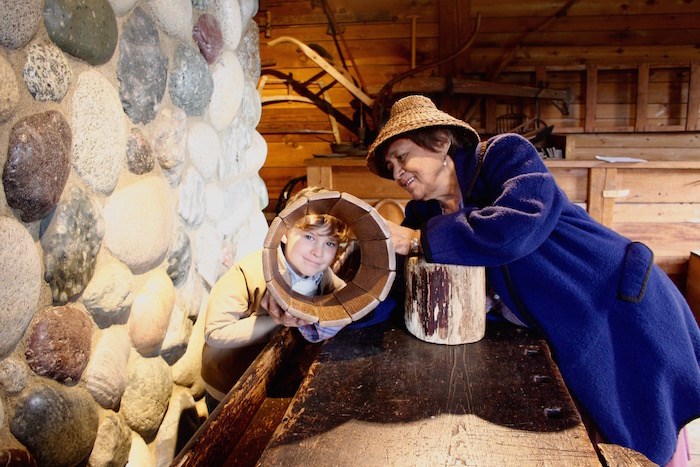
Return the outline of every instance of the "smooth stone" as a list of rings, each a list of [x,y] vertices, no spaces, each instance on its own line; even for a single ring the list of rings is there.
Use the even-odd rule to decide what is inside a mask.
[[[231,52],[225,51],[221,56],[218,62],[213,66],[212,73],[212,77],[214,85],[209,111],[210,121],[212,125],[216,130],[221,131],[225,129],[233,120],[239,110],[243,97],[245,82],[245,77],[239,61],[235,54]]]
[[[213,90],[213,79],[206,61],[198,51],[188,45],[180,44],[176,49],[170,73],[169,84],[169,91],[172,103],[184,110],[188,116],[201,116],[209,105]]]
[[[88,457],[95,441],[98,427],[98,416],[95,403],[87,392],[79,387],[67,387],[45,379],[45,383],[36,385],[14,404],[14,415],[10,424],[10,430],[17,440],[27,447],[36,459],[39,465],[54,466],[71,466],[79,464]]]
[[[266,185],[264,181],[258,174],[252,176],[250,181],[252,193],[257,197],[258,201],[258,206],[261,211],[267,207],[269,203],[269,196]]]
[[[204,195],[204,182],[201,176],[197,170],[190,166],[187,170],[179,187],[178,196],[177,211],[181,218],[190,226],[196,227],[202,223],[206,210]]]
[[[126,149],[127,164],[129,171],[137,175],[142,175],[151,172],[155,166],[155,157],[154,152],[149,142],[141,130],[136,127],[132,127],[127,142],[127,151]]]
[[[128,462],[131,445],[131,431],[126,422],[121,414],[112,412],[107,412],[103,417],[98,426],[97,435],[94,446],[88,460],[88,466],[93,467],[109,467],[124,466]]]
[[[63,304],[73,297],[82,292],[94,273],[97,254],[101,247],[104,234],[104,223],[96,206],[86,192],[76,185],[64,191],[63,198],[49,216],[42,220],[40,238],[44,253],[44,278],[51,288],[54,304]]]
[[[132,288],[134,277],[130,270],[120,262],[115,260],[109,261],[97,261],[94,274],[83,293],[82,302],[91,314],[96,324],[101,328],[106,328],[114,324],[122,324],[126,323],[133,300]]]
[[[158,32],[153,22],[144,12],[141,8],[137,7],[123,25],[121,38],[119,42],[120,55],[118,61],[117,76],[120,82],[119,93],[124,111],[134,123],[148,123],[155,118],[167,84],[168,59],[161,47]]]
[[[201,278],[193,269],[191,269],[184,283],[176,288],[176,304],[187,311],[187,316],[194,321],[200,314],[201,311],[206,312],[207,301],[208,293]]]
[[[172,366],[175,363],[183,356],[186,350],[189,338],[192,332],[193,327],[193,323],[189,320],[186,309],[180,307],[175,299],[173,310],[171,314],[167,330],[161,346],[160,354],[167,363]]]
[[[236,51],[237,56],[240,62],[245,74],[253,83],[257,83],[260,77],[261,71],[260,46],[259,39],[259,26],[255,21],[249,20],[244,31],[240,42]]]
[[[215,17],[209,13],[205,13],[200,16],[193,29],[192,36],[202,55],[209,64],[214,63],[223,49],[223,39],[221,30]]]
[[[17,49],[27,44],[35,34],[38,28],[42,18],[42,14],[43,0],[0,0],[0,45],[4,46],[10,49]]]
[[[262,103],[260,100],[260,95],[251,80],[247,79],[245,83],[245,88],[243,91],[243,99],[241,102],[241,107],[238,113],[245,124],[251,128],[256,128],[260,122],[260,118],[262,117]]]
[[[127,372],[127,386],[122,398],[120,410],[130,428],[141,435],[147,443],[153,440],[164,417],[167,409],[173,386],[170,369],[165,361],[160,356],[147,358],[132,353]]]
[[[212,0],[191,0],[192,6],[196,9],[200,11],[202,11],[208,9],[212,2]]]
[[[73,167],[87,185],[99,192],[108,195],[114,190],[126,158],[127,131],[125,119],[118,93],[111,83],[96,70],[91,69],[79,75],[73,101],[73,127],[74,131],[73,152]]]
[[[132,305],[128,325],[129,334],[133,347],[142,355],[146,357],[154,356],[160,352],[162,344],[167,332],[175,302],[175,291],[172,281],[164,270],[160,268],[149,272],[145,276],[145,281],[136,294]]]
[[[156,460],[154,452],[149,447],[141,436],[132,430],[132,440],[127,467],[156,467]]]
[[[7,59],[4,53],[0,53],[0,123],[7,121],[14,115],[19,103],[19,86],[12,66]]]
[[[144,176],[134,183],[116,191],[108,200],[103,209],[105,224],[105,245],[113,255],[125,264],[135,274],[141,274],[160,265],[164,259],[173,233],[175,212],[168,185],[164,179],[154,176]],[[148,204],[142,201],[149,200]]]
[[[190,37],[190,33],[192,25],[192,5],[190,0],[145,0],[145,2],[159,28],[170,36],[183,40],[188,40]]]
[[[234,264],[239,261],[251,252],[262,248],[265,237],[268,229],[268,225],[264,215],[261,211],[255,211],[247,220],[244,226],[233,236],[232,241],[236,247],[234,259]]]
[[[223,243],[223,235],[212,225],[205,223],[197,231],[195,237],[195,244],[197,247],[194,254],[195,266],[197,271],[211,288],[216,282],[216,281],[225,270],[220,260]]]
[[[23,361],[16,357],[11,356],[0,361],[0,386],[7,394],[14,395],[19,393],[26,387],[28,372],[28,367]]]
[[[252,81],[250,79],[246,79],[241,105],[239,111],[239,115],[243,122],[249,127],[255,129],[258,125],[262,115],[262,105],[260,95]]]
[[[139,0],[108,0],[116,16],[121,17],[125,15],[131,11],[138,1]]]
[[[206,207],[206,214],[208,219],[215,221],[219,220],[224,217],[227,212],[225,198],[225,191],[218,185],[211,183],[206,185],[204,194]]]
[[[188,276],[192,261],[192,249],[189,237],[182,225],[178,225],[172,243],[166,256],[167,265],[167,273],[173,283],[176,287],[183,283]]]
[[[187,389],[175,386],[169,402],[167,411],[153,443],[155,455],[160,465],[171,465],[176,453],[180,420],[184,411],[195,408],[195,400]]]
[[[184,111],[178,108],[163,108],[159,112],[156,118],[149,128],[150,132],[151,145],[154,151],[157,160],[161,168],[168,172],[181,172],[183,168],[187,152],[187,117]]]
[[[201,318],[196,320],[190,334],[186,349],[184,355],[171,366],[174,383],[180,386],[189,388],[194,397],[198,397],[202,395],[204,391],[204,385],[201,377],[202,357],[202,352],[204,344],[204,327],[206,319],[202,316]]]
[[[268,151],[267,143],[263,136],[258,131],[253,130],[250,144],[246,150],[244,158],[245,162],[245,174],[250,177],[258,173],[265,163]]]
[[[194,122],[188,129],[187,145],[190,161],[205,180],[210,179],[215,172],[219,160],[221,156],[221,149],[220,138],[214,129],[208,124],[201,122]]]
[[[41,261],[34,241],[24,225],[13,218],[0,216],[0,285],[0,349],[0,358],[5,358],[13,351],[18,344],[37,310],[41,287],[41,274],[42,270]]]
[[[237,115],[226,129],[222,139],[222,152],[218,167],[219,179],[226,183],[231,183],[237,180],[244,171],[244,166],[245,162],[243,158],[244,152],[251,142],[251,130]]]
[[[16,122],[10,133],[7,157],[3,173],[3,184],[8,205],[20,211],[23,222],[30,222],[43,218],[57,205],[70,173],[71,161],[71,146],[72,136],[70,126],[62,114],[54,110],[31,115]]]
[[[127,329],[123,326],[113,326],[107,329],[103,330],[96,343],[93,354],[83,375],[83,379],[86,389],[100,406],[106,409],[117,409],[127,384],[126,378],[128,361],[130,353],[131,345]]]
[[[239,0],[241,11],[241,19],[243,24],[245,24],[252,20],[252,19],[257,13],[259,9],[259,4],[258,0]]]
[[[249,181],[243,178],[225,188],[224,193],[224,202],[227,207],[226,215],[220,219],[215,223],[217,230],[224,235],[228,236],[238,231],[252,213],[257,207],[250,185]]]
[[[116,47],[118,32],[116,17],[112,8],[107,0],[46,0],[43,12],[45,26],[50,39],[64,51],[93,65],[100,65],[109,61],[113,54]]]
[[[54,379],[61,382],[75,382],[79,380],[90,358],[93,329],[92,321],[84,311],[72,305],[46,308],[38,313],[30,332],[25,353],[26,360],[30,367],[36,374]]]
[[[238,0],[214,0],[213,5],[214,13],[218,20],[221,28],[225,47],[231,51],[235,51],[241,38],[242,30],[241,8]]]
[[[60,102],[65,95],[70,85],[72,77],[72,71],[66,58],[60,49],[52,44],[33,43],[26,49],[27,59],[23,69],[23,78],[28,90],[37,101],[51,101]]]

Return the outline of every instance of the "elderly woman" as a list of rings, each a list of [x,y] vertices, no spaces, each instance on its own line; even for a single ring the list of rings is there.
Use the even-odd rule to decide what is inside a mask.
[[[644,244],[631,241],[593,220],[584,210],[569,201],[546,168],[534,147],[518,134],[499,135],[482,143],[473,127],[437,109],[430,99],[416,95],[401,99],[392,106],[390,118],[368,150],[367,165],[371,172],[395,181],[411,195],[403,225],[388,224],[398,254],[423,254],[428,262],[486,266],[488,282],[510,311],[507,317],[544,335],[569,389],[605,441],[636,449],[658,464],[669,464],[679,443],[679,429],[700,415],[700,330],[686,302],[670,279],[654,264],[652,251]]]

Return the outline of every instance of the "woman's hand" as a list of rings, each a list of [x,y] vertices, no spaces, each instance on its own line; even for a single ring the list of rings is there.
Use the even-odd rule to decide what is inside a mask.
[[[409,255],[411,253],[411,243],[412,239],[415,239],[416,244],[420,250],[420,231],[401,226],[395,223],[385,219],[385,221],[389,229],[395,252],[402,255]]]
[[[284,311],[281,307],[267,290],[261,300],[261,305],[267,310],[269,315],[272,319],[276,323],[286,327],[297,327],[309,324],[311,324]]]

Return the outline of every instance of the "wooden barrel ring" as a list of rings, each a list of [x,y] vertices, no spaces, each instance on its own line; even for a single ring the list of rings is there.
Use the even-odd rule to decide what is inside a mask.
[[[285,311],[301,319],[326,326],[345,325],[362,318],[386,298],[395,279],[396,261],[393,245],[388,227],[377,211],[364,201],[350,194],[336,191],[308,194],[286,206],[272,222],[264,242],[263,259],[263,272],[268,290]],[[277,254],[282,239],[288,228],[292,227],[297,220],[308,214],[325,214],[334,216],[347,224],[352,231],[359,245],[360,253],[360,265],[353,277],[346,279],[347,285],[331,294],[308,297],[293,291],[279,272]]]

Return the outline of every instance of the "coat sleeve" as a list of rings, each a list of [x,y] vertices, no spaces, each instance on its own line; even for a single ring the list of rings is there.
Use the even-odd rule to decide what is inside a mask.
[[[278,326],[269,315],[255,313],[259,306],[262,296],[265,291],[265,283],[262,272],[262,259],[259,252],[254,252],[246,257],[226,272],[217,282],[212,289],[208,302],[205,329],[205,340],[208,345],[217,348],[238,348],[262,342]]]
[[[422,225],[422,242],[427,261],[452,264],[496,266],[516,260],[536,250],[549,236],[557,223],[566,199],[533,146],[523,137],[513,134],[498,137],[489,145],[475,191],[480,205],[466,203],[463,209],[453,214],[435,216]]]

